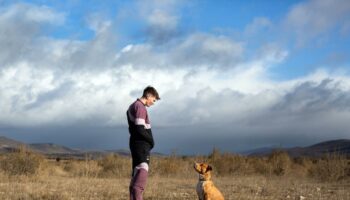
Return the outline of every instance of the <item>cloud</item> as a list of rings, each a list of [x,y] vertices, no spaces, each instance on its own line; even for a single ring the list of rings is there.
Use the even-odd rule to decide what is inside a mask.
[[[53,127],[75,127],[75,131],[81,127],[126,128],[125,112],[129,105],[140,96],[143,88],[148,85],[156,87],[163,99],[155,106],[149,109],[152,126],[163,131],[159,132],[160,141],[177,137],[165,135],[170,132],[183,138],[178,140],[188,144],[200,135],[200,139],[194,148],[201,149],[199,142],[219,144],[230,149],[233,140],[250,142],[251,137],[262,143],[269,140],[274,142],[282,140],[286,142],[303,134],[313,137],[325,138],[329,132],[336,131],[333,136],[342,136],[349,129],[348,122],[350,114],[349,105],[350,78],[346,72],[316,71],[308,75],[290,80],[274,80],[270,78],[270,69],[285,61],[289,54],[288,50],[273,42],[264,43],[248,56],[246,43],[225,35],[199,32],[194,32],[178,37],[168,37],[164,40],[157,34],[150,34],[151,39],[142,43],[131,43],[117,50],[118,36],[114,33],[115,23],[96,14],[87,17],[88,25],[96,33],[91,40],[84,41],[52,38],[45,34],[45,25],[59,25],[54,18],[42,19],[43,14],[49,12],[60,20],[63,15],[50,8],[31,5],[24,6],[34,13],[17,8],[24,5],[19,4],[4,8],[4,12],[0,15],[0,23],[8,32],[8,36],[0,35],[0,45],[8,47],[0,49],[0,57],[2,65],[0,69],[0,105],[2,112],[0,119],[0,127],[20,127],[24,128]],[[180,26],[174,10],[167,17],[155,10],[162,8],[171,9],[177,3],[163,4],[163,1],[158,4],[145,5],[145,16],[149,16],[148,26],[172,32]],[[246,30],[251,33],[271,26],[267,18],[257,18]],[[33,16],[31,20],[26,19],[27,14]],[[32,14],[15,13],[20,11],[27,12]],[[302,6],[317,4],[313,2]],[[25,30],[29,34],[22,34]],[[16,26],[12,25],[15,20]]]
[[[179,35],[181,31],[180,32],[179,22],[181,18],[180,11],[179,13],[179,8],[184,5],[184,1],[168,0],[169,1],[153,0],[148,0],[144,1],[138,1],[138,7],[140,14],[140,18],[145,21],[146,25],[145,31],[147,35],[149,42],[156,44],[161,44],[165,43],[169,41],[173,38]]]
[[[275,109],[281,109],[288,113],[283,114],[285,115],[289,115],[293,114],[301,116],[306,116],[309,114],[314,113],[323,112],[327,113],[333,111],[338,112],[343,111],[347,112],[350,111],[348,103],[350,97],[347,93],[347,91],[342,91],[336,87],[341,83],[334,82],[334,80],[329,79],[325,79],[320,83],[308,82],[304,82],[297,86],[286,95],[283,98],[280,103],[276,105]]]
[[[283,23],[283,25],[287,32],[293,33],[296,37],[297,45],[302,46],[307,42],[317,37],[328,35],[330,30],[337,29],[340,27],[346,27],[346,24],[350,16],[350,2],[345,0],[338,0],[334,1],[330,0],[311,0],[309,1],[303,2],[293,6],[287,15]]]
[[[101,34],[102,34],[107,31],[111,27],[112,23],[110,20],[106,19],[98,13],[92,13],[94,14],[90,14],[87,18],[87,22],[89,26],[90,29],[94,31],[96,35]]]
[[[244,47],[241,42],[237,42],[228,37],[221,35],[218,36],[210,34],[200,33],[193,33],[182,39],[177,39],[175,43],[170,43],[159,48],[159,47],[146,43],[147,44],[127,45],[122,51],[117,54],[117,63],[121,65],[126,64],[130,64],[136,67],[145,68],[143,67],[160,68],[172,68],[176,67],[187,68],[209,67],[222,68],[224,69],[233,67],[243,58]]]
[[[258,59],[262,60],[266,63],[274,64],[283,62],[288,56],[289,52],[285,49],[281,47],[276,43],[265,43],[259,48],[258,49],[256,54],[257,54]]]
[[[0,48],[0,68],[4,67],[18,61],[24,60],[28,57],[31,57],[37,49],[35,49],[36,43],[38,38],[42,33],[42,27],[48,24],[51,25],[58,25],[63,24],[66,16],[62,13],[58,13],[54,11],[48,7],[44,6],[36,6],[29,4],[14,4],[5,8],[1,8],[0,21],[1,30],[0,39],[0,45],[7,48]],[[41,49],[40,52],[44,53]]]
[[[51,26],[58,26],[64,23],[65,14],[56,11],[51,8],[43,6],[37,6],[29,4],[14,4],[4,9],[4,11],[0,16],[0,24],[4,32],[0,37],[0,45],[8,47],[0,49],[0,60],[2,64],[0,67],[10,67],[22,63],[26,63],[37,68],[51,68],[55,71],[64,70],[76,70],[109,68],[115,55],[115,45],[117,40],[117,36],[113,30],[113,24],[109,21],[102,18],[98,15],[91,15],[87,20],[90,27],[95,33],[94,37],[88,41],[84,41],[65,39],[58,39],[50,37],[46,34],[48,29],[47,24]]]
[[[189,35],[183,42],[176,46],[172,52],[173,56],[172,61],[173,62],[181,66],[185,65],[190,66],[201,66],[206,65],[214,67],[224,68],[228,68],[233,66],[242,58],[244,49],[243,44],[239,42],[234,41],[230,38],[222,35],[216,36],[209,34],[197,33]]]
[[[18,4],[14,4],[8,7],[9,8],[1,9],[5,11],[1,13],[1,19],[4,20],[16,20],[32,22],[37,23],[43,23],[41,22],[59,25],[63,24],[65,20],[65,15],[62,13],[58,13],[54,11],[50,8],[46,6],[35,6],[30,4],[20,3]]]
[[[237,42],[226,36],[201,33],[193,33],[175,43],[166,44],[167,52],[151,43],[137,44],[130,44],[119,51],[112,48],[109,43],[114,40],[111,36],[112,31],[109,27],[109,23],[98,18],[91,18],[92,27],[96,30],[96,37],[89,41],[60,40],[51,38],[39,37],[30,46],[40,52],[32,54],[22,61],[14,63],[1,71],[1,95],[3,107],[7,114],[2,119],[2,124],[33,126],[46,124],[87,123],[91,121],[100,126],[125,126],[124,113],[129,103],[134,100],[145,86],[151,84],[158,88],[165,102],[160,102],[159,108],[154,110],[157,116],[163,116],[154,119],[162,126],[205,124],[209,125],[213,122],[229,123],[253,120],[260,113],[270,114],[267,109],[274,105],[293,103],[285,100],[281,94],[283,90],[292,91],[294,84],[287,87],[285,83],[277,83],[268,78],[268,70],[271,66],[284,60],[289,53],[275,44],[269,44],[261,47],[257,54],[248,61],[243,60],[244,44]],[[178,112],[174,113],[168,112],[167,107],[172,107]],[[50,56],[40,57],[41,51]],[[296,97],[298,93],[291,93],[290,96]],[[286,87],[276,87],[276,84]]]
[[[151,116],[156,116],[156,122],[162,124],[166,119],[174,123],[167,126],[171,127],[157,130],[159,138],[167,138],[173,141],[179,141],[177,148],[187,152],[205,152],[216,146],[226,151],[236,151],[252,145],[256,147],[272,145],[292,146],[297,145],[308,145],[329,139],[340,138],[345,138],[349,136],[348,131],[349,127],[348,122],[350,118],[349,101],[349,78],[318,72],[302,79],[275,83],[265,87],[256,93],[251,93],[248,89],[241,92],[230,88],[231,83],[220,89],[214,89],[209,86],[188,94],[185,87],[176,90],[172,96],[167,92],[165,101],[153,111]],[[184,92],[187,97],[177,95]],[[169,112],[169,107],[177,112]]]
[[[350,21],[346,21],[341,28],[340,32],[343,37],[345,37],[350,34]]]
[[[246,34],[250,36],[255,35],[261,32],[261,31],[265,31],[271,29],[273,26],[273,24],[268,18],[264,17],[255,17],[252,22],[246,26],[244,31],[245,33]]]

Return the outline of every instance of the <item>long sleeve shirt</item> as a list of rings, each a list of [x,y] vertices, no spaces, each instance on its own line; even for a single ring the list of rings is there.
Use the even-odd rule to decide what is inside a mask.
[[[154,141],[152,133],[151,126],[146,107],[145,106],[141,101],[142,100],[138,99],[135,102],[130,105],[128,110],[127,111],[127,117],[129,126],[130,140],[130,144],[132,144],[136,142],[140,143],[144,142],[148,144],[149,144],[151,149],[154,147]]]

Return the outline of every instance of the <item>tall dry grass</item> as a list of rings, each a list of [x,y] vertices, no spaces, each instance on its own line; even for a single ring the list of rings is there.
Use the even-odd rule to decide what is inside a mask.
[[[151,158],[150,169],[150,176],[167,177],[176,175],[178,177],[187,177],[192,174],[193,161],[202,162],[207,162],[213,166],[215,175],[224,177],[229,176],[256,175],[267,176],[298,176],[303,179],[307,177],[316,179],[320,181],[337,181],[349,179],[350,175],[350,160],[345,156],[334,154],[328,154],[318,159],[305,157],[297,158],[291,158],[286,152],[280,151],[276,151],[266,157],[249,157],[228,153],[220,153],[218,149],[213,149],[212,153],[207,156],[178,156],[174,154],[165,157],[157,156]],[[62,160],[58,162],[55,160],[48,160],[40,154],[29,151],[24,148],[22,148],[17,151],[0,156],[0,168],[6,175],[13,175],[58,174],[72,177],[115,178],[129,178],[131,174],[131,161],[130,157],[113,154],[94,160],[87,155],[85,160]]]
[[[278,151],[266,157],[249,157],[227,153],[222,153],[217,149],[213,149],[212,153],[206,156],[178,156],[174,154],[165,157],[157,156],[151,157],[150,172],[150,177],[144,199],[196,199],[195,187],[198,176],[193,169],[193,161],[207,162],[213,166],[213,178],[215,183],[222,191],[226,199],[299,199],[303,197],[310,199],[350,199],[350,161],[347,157],[339,155],[328,155],[319,159],[309,158],[290,158],[286,152]],[[128,199],[128,187],[131,171],[131,161],[130,157],[111,154],[95,160],[87,155],[84,160],[50,160],[39,154],[31,152],[23,148],[16,152],[0,155],[0,199],[40,199],[44,200],[87,199]]]
[[[24,146],[21,146],[18,150],[4,155],[0,157],[0,169],[6,173],[10,175],[32,175],[36,174],[45,162],[44,156],[41,155],[30,151]]]
[[[110,155],[104,157],[96,161],[97,165],[101,167],[100,176],[101,177],[110,177],[123,178],[130,177],[131,173],[131,160],[122,156],[114,154],[110,154]]]
[[[350,174],[350,160],[346,159],[345,155],[340,155],[336,153],[337,154],[327,154],[323,157],[321,159],[315,160],[313,165],[309,167],[309,171],[311,176],[315,178],[319,179],[323,181],[336,181],[349,178]]]

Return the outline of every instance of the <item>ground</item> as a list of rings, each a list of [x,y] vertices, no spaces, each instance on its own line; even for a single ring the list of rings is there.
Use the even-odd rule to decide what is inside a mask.
[[[43,199],[52,200],[120,200],[128,199],[128,189],[129,179],[125,178],[105,178],[83,177],[45,176],[10,176],[2,175],[0,181],[0,199],[37,200]],[[350,183],[343,182],[331,183],[322,183],[309,179],[298,179],[291,177],[285,177],[245,176],[233,177],[214,177],[213,180],[216,185],[222,192],[226,199],[239,200],[253,200],[296,199],[341,200],[350,200]],[[144,197],[145,200],[164,200],[166,199],[177,200],[197,199],[195,189],[197,180],[195,176],[184,178],[170,177],[160,177],[156,176],[150,177]]]

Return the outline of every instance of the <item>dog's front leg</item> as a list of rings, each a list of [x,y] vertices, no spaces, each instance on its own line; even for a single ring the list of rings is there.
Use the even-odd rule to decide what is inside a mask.
[[[211,199],[207,193],[205,193],[204,196],[204,200],[211,200]]]

